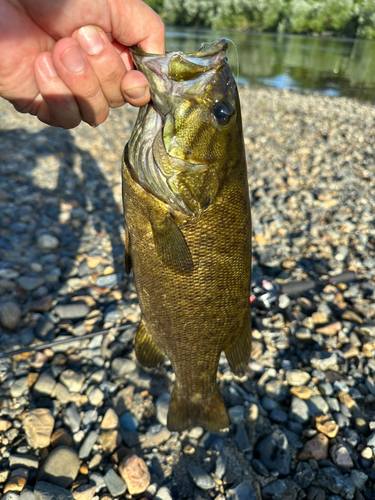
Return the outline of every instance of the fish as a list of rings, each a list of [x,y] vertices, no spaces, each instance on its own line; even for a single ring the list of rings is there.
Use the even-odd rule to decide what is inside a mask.
[[[135,65],[149,80],[151,103],[141,107],[129,141],[125,146],[122,167],[125,226],[125,266],[127,274],[133,271],[141,312],[141,316],[134,343],[136,357],[142,366],[152,368],[161,365],[167,355],[175,374],[175,382],[170,401],[167,424],[170,431],[179,431],[199,425],[215,433],[229,426],[228,415],[216,380],[220,355],[224,352],[232,371],[239,375],[244,374],[248,365],[251,349],[250,289],[251,269],[251,215],[240,104],[236,83],[226,56],[227,39],[220,39],[207,49],[188,54],[178,51],[156,54],[145,53],[138,47],[132,47],[131,52]]]

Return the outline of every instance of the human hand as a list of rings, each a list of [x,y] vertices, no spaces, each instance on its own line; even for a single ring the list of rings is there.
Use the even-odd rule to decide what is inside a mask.
[[[10,101],[18,111],[35,115],[44,123],[65,128],[73,128],[83,121],[95,127],[107,118],[110,107],[118,107],[127,102],[138,107],[146,104],[150,98],[147,79],[138,71],[133,70],[132,61],[127,46],[138,45],[147,52],[164,53],[164,26],[158,15],[140,0],[0,0],[0,96]]]

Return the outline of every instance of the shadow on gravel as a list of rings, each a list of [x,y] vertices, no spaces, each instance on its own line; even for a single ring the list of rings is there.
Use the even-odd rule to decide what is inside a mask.
[[[0,259],[11,265],[27,265],[27,260],[40,262],[47,268],[54,265],[61,268],[63,280],[72,274],[76,255],[92,248],[92,240],[96,241],[99,254],[102,237],[107,233],[109,239],[114,263],[118,262],[122,269],[124,249],[120,237],[120,227],[123,227],[123,215],[114,198],[112,190],[92,155],[75,144],[74,136],[67,130],[51,128],[46,128],[34,134],[22,129],[4,131],[0,136],[0,172],[4,182],[0,184],[2,214],[0,225]],[[36,237],[46,231],[59,239],[58,249],[39,249],[36,244]],[[21,258],[21,262],[14,261]],[[95,255],[96,251],[90,251]]]

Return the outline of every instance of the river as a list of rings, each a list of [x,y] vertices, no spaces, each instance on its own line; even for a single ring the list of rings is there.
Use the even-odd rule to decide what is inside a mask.
[[[375,41],[368,40],[264,33],[260,34],[205,30],[199,29],[166,27],[166,50],[198,51],[203,42],[210,42],[223,37],[232,39],[237,48],[239,67],[238,83],[247,83],[303,91],[313,91],[332,95],[352,97],[362,100],[375,102]],[[237,60],[235,47],[231,43],[227,54],[235,75],[237,71]]]

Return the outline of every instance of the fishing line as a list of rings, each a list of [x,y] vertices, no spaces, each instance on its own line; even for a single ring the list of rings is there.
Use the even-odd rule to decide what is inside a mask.
[[[236,82],[238,85],[239,73],[239,58],[238,51],[236,45],[234,41],[226,37],[225,38],[225,39],[233,44],[235,50],[236,56]],[[218,41],[216,40],[212,42],[203,42],[199,50],[200,51],[207,45],[211,44],[212,45],[216,43]]]
[[[70,337],[63,339],[41,344],[35,346],[31,346],[17,349],[5,352],[0,352],[0,358],[12,356],[23,353],[28,352],[33,352],[43,350],[53,346],[71,342],[75,342],[92,338],[99,335],[103,335],[107,333],[112,330],[116,330],[116,333],[122,331],[132,328],[134,328],[137,324],[132,323],[118,327],[113,327],[103,330],[91,333],[78,337]]]

